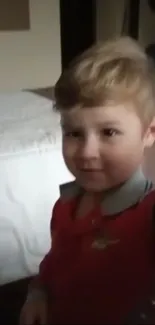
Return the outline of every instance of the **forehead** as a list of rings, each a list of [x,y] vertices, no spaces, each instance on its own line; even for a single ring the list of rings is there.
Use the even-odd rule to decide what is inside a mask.
[[[113,106],[109,106],[98,107],[88,108],[82,108],[84,109],[76,108],[72,109],[68,111],[62,111],[61,114],[61,123],[64,124],[76,126],[77,125],[83,126],[101,124],[117,124],[115,125],[129,124],[129,120],[136,123],[140,123],[140,121],[135,111],[134,111],[132,106],[117,105]]]

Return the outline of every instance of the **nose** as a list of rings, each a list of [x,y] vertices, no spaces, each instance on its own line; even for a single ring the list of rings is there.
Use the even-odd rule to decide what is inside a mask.
[[[80,158],[85,159],[94,159],[99,157],[100,153],[100,145],[99,140],[96,136],[92,135],[93,136],[89,136],[85,139],[83,141],[80,145],[79,152],[79,154]]]

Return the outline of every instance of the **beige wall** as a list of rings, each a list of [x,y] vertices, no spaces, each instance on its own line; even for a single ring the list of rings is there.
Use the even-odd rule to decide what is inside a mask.
[[[96,0],[97,8],[96,7],[97,13],[97,23],[96,28],[97,36],[97,40],[102,40],[104,41],[109,38],[118,35],[120,35],[122,27],[125,3],[127,4],[127,0]],[[142,45],[145,46],[152,42],[155,42],[155,13],[153,14],[149,8],[147,0],[140,0],[140,8],[139,31],[139,40]]]
[[[0,91],[5,90],[12,90],[50,86],[56,81],[61,71],[60,39],[60,28],[59,5],[59,0],[30,0],[30,17],[31,27],[30,31],[12,32],[0,32]]]
[[[139,31],[139,41],[140,41],[142,45],[146,46],[150,43],[155,42],[155,13],[151,12],[151,11],[148,5],[147,0],[141,0],[140,3],[140,12]]]
[[[96,28],[96,34],[97,40],[101,41],[105,41],[107,39],[115,36],[120,35],[122,29],[123,19],[124,12],[125,0],[96,0],[96,17],[97,21]]]

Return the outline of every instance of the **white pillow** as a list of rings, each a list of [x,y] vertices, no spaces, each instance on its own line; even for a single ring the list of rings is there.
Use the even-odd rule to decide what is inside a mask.
[[[60,147],[61,145],[61,140],[60,117],[58,113],[54,112],[53,108],[53,104],[52,100],[50,100],[36,94],[30,92],[20,91],[18,92],[0,93],[0,156],[4,155],[27,150],[43,150],[57,146]]]

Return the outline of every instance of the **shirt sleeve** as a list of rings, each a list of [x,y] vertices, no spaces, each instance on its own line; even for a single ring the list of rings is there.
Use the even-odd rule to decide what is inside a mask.
[[[49,277],[51,277],[51,271],[50,273],[51,267],[51,263],[52,245],[52,241],[54,240],[56,225],[57,221],[57,217],[59,213],[60,201],[59,199],[55,204],[53,209],[52,216],[50,224],[50,230],[51,242],[51,246],[49,251],[45,256],[41,262],[39,267],[39,271],[38,275],[34,278],[30,285],[29,291],[37,289],[41,289],[46,290],[46,287],[48,290]]]

